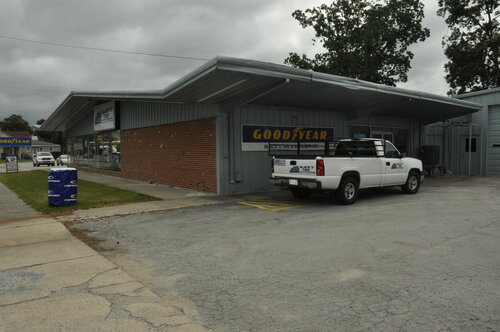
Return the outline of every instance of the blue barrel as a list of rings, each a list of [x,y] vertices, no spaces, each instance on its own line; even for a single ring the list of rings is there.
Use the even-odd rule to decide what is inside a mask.
[[[74,168],[55,168],[50,170],[48,178],[48,202],[50,206],[67,206],[76,204],[77,200],[77,191],[78,183],[77,170]]]

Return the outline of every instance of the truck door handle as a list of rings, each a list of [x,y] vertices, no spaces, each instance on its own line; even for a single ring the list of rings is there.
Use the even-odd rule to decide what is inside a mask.
[[[389,166],[390,166],[390,162],[386,162],[386,165]]]

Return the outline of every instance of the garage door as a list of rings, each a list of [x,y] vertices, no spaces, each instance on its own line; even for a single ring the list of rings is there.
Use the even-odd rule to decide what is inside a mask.
[[[494,106],[489,109],[489,131],[488,154],[488,175],[500,175],[500,106]]]

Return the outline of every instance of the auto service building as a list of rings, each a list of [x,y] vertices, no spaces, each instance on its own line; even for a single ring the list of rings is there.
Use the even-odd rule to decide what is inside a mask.
[[[426,93],[381,85],[369,82],[264,62],[217,56],[161,91],[71,92],[44,123],[41,131],[65,131],[68,135],[68,150],[76,167],[131,179],[147,181],[220,194],[241,193],[269,190],[270,160],[267,150],[267,142],[317,141],[352,137],[356,138],[369,137],[390,139],[402,152],[415,157],[423,141],[424,125],[476,112],[483,106],[475,103]]]

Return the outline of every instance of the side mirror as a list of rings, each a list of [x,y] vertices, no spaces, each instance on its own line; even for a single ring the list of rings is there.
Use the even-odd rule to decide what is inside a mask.
[[[406,158],[407,156],[406,152],[404,152],[400,154],[400,158]]]

